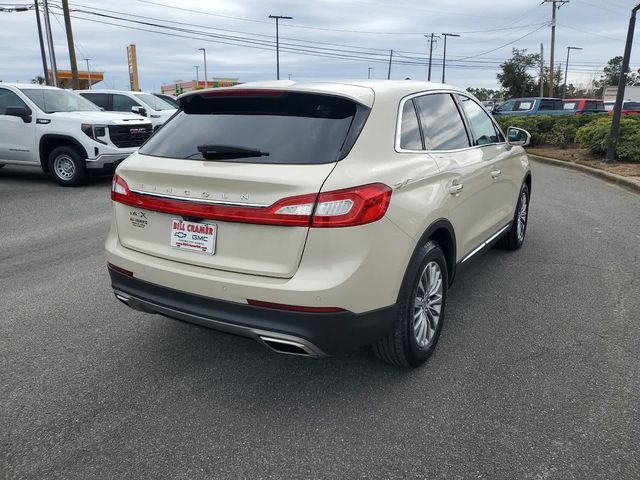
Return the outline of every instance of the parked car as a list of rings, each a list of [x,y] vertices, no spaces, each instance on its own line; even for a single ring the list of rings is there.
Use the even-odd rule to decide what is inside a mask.
[[[436,346],[445,317],[447,293],[457,268],[494,243],[515,251],[525,242],[532,175],[524,148],[531,136],[522,129],[509,128],[506,139],[498,125],[473,96],[453,87],[414,81],[364,82],[318,83],[268,82],[186,93],[180,97],[181,111],[117,169],[112,190],[114,217],[106,243],[108,267],[115,296],[133,309],[160,314],[255,339],[278,352],[309,356],[341,354],[371,343],[377,356],[394,364],[413,368],[426,360]]]
[[[61,186],[73,186],[82,184],[88,173],[113,172],[117,164],[137,149],[152,133],[151,122],[146,118],[128,113],[103,112],[92,103],[73,92],[51,87],[28,84],[16,84],[0,83],[0,167],[9,164],[37,167],[52,175]]]
[[[592,113],[606,113],[604,101],[596,99],[563,99],[563,109],[573,112],[577,115]]]
[[[161,126],[177,111],[175,107],[162,99],[148,93],[113,90],[79,90],[77,93],[89,100],[105,111],[122,112],[132,112],[149,118],[153,125],[153,129],[156,130]]]
[[[640,102],[634,101],[623,101],[622,111],[621,114],[624,115],[636,115],[640,114]],[[607,112],[611,115],[613,115],[615,103],[614,101],[609,111]]]
[[[175,108],[176,108],[177,110],[178,106],[177,98],[173,96],[166,94],[157,93],[153,93],[153,95],[163,100],[171,105]]]
[[[529,97],[527,98],[517,98],[507,100],[494,110],[494,115],[510,116],[533,115],[543,114],[548,115],[575,114],[575,111],[565,110],[562,99],[556,98]]]

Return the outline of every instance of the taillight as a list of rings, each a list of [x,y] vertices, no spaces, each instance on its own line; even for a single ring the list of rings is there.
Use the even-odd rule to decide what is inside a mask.
[[[180,200],[132,192],[125,181],[118,175],[114,175],[111,196],[113,201],[143,209],[182,216],[241,223],[246,223],[283,226],[298,226],[322,228],[327,227],[341,227],[361,225],[377,221],[383,217],[388,207],[392,191],[390,187],[380,183],[371,184],[353,188],[317,194],[309,194],[284,198],[267,207],[251,207],[220,205],[195,201]]]

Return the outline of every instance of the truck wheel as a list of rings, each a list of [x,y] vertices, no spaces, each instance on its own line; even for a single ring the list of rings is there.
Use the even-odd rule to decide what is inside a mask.
[[[78,150],[71,146],[61,146],[54,149],[49,156],[49,171],[60,186],[77,186],[83,184],[87,175],[85,162]]]

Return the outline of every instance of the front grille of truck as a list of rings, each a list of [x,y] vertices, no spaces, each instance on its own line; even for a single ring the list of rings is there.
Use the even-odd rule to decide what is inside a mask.
[[[109,126],[109,136],[114,145],[120,148],[137,147],[143,144],[152,134],[152,125],[137,124],[132,125],[116,125]]]

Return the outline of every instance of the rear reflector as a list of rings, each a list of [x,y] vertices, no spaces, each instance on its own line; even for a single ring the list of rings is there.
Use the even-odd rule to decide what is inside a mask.
[[[323,228],[330,227],[344,227],[361,225],[377,221],[383,217],[388,207],[392,191],[390,187],[380,183],[371,184],[348,189],[289,197],[282,199],[267,207],[252,207],[221,205],[161,197],[131,191],[125,181],[116,174],[113,179],[111,197],[113,201],[138,208],[181,216],[230,222],[285,226],[297,226]]]
[[[110,263],[107,264],[108,268],[109,269],[125,275],[131,277],[133,277],[133,272],[117,266]]]
[[[310,313],[334,313],[345,312],[345,310],[341,308],[335,307],[315,307],[291,305],[267,302],[249,299],[246,301],[249,305],[280,310],[285,310],[290,311]]]

